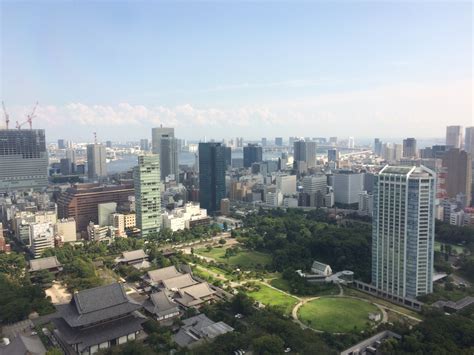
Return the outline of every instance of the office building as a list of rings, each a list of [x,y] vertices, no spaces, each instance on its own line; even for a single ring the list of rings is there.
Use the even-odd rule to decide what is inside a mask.
[[[206,209],[209,215],[213,215],[220,211],[220,200],[226,197],[225,172],[226,168],[225,153],[225,147],[220,143],[199,143],[199,198],[201,207]]]
[[[65,141],[64,139],[58,139],[57,143],[58,147],[58,149],[64,149],[66,148]]]
[[[408,138],[403,140],[403,157],[408,158],[416,158],[417,156],[417,150],[416,139],[414,138]]]
[[[329,144],[335,146],[337,146],[338,142],[338,137],[330,137],[329,140]]]
[[[45,250],[52,248],[54,248],[54,225],[50,223],[46,222],[47,223],[34,223],[29,225],[29,229],[30,249],[35,258],[40,258]]]
[[[243,148],[243,159],[244,167],[247,168],[251,167],[253,163],[260,162],[262,161],[262,147],[259,146],[255,144],[248,144],[247,146]]]
[[[462,126],[461,126],[455,125],[457,126],[447,126],[446,131],[446,145],[453,148],[457,148],[460,149],[462,145]]]
[[[434,172],[425,167],[386,166],[378,174],[374,191],[372,246],[372,283],[380,292],[392,296],[401,301],[406,298],[412,299],[432,292],[434,241],[435,198],[436,176]]]
[[[333,175],[333,185],[335,201],[337,203],[345,205],[357,204],[359,201],[359,195],[363,190],[364,174],[360,173],[354,173],[350,171],[341,171]]]
[[[307,168],[311,168],[315,167],[316,163],[316,142],[310,141],[298,140],[293,143],[294,151],[294,162],[296,163],[305,162]]]
[[[231,167],[232,165],[232,148],[230,146],[226,146],[225,149],[225,157],[226,167]]]
[[[325,194],[327,190],[327,179],[326,175],[318,175],[314,176],[307,176],[303,177],[302,182],[303,188],[303,192],[309,194],[315,194],[319,192],[322,194]]]
[[[76,229],[76,224],[74,219],[73,218],[69,218],[67,219],[62,219],[58,220],[56,224],[54,226],[54,231],[56,236],[60,237],[62,242],[74,242],[77,240]]]
[[[117,203],[115,202],[105,202],[107,203],[102,203],[98,204],[98,225],[101,226],[108,226],[110,223],[110,216],[117,211]]]
[[[48,157],[45,140],[45,131],[37,129],[25,130],[12,130],[0,129],[0,193],[8,191],[30,189],[40,190],[48,186]]]
[[[153,154],[155,154],[159,155],[161,146],[161,141],[162,137],[174,137],[174,128],[170,128],[161,126],[156,128],[152,128],[152,150]]]
[[[87,147],[87,161],[88,175],[89,179],[96,179],[107,176],[106,161],[106,149],[104,145],[98,144],[88,144]]]
[[[283,138],[281,137],[276,137],[275,140],[275,145],[277,146],[281,146],[279,147],[283,146]]]
[[[149,150],[149,140],[147,139],[140,139],[140,150],[146,152],[150,151]]]
[[[174,180],[178,182],[179,178],[178,152],[179,148],[178,145],[178,141],[176,138],[168,136],[162,136],[160,139],[160,153],[159,155],[160,159],[159,163],[160,165],[161,179],[164,180],[170,176],[174,176]]]
[[[291,196],[296,194],[296,175],[286,175],[280,174],[282,175],[277,175],[276,179],[276,183],[277,191],[281,193],[282,195],[287,196]]]
[[[261,143],[262,147],[266,147],[267,145],[267,138],[263,138],[265,137],[261,138]]]
[[[374,141],[374,147],[373,151],[375,155],[381,156],[382,154],[382,142],[379,138],[375,138]]]
[[[160,181],[160,167],[158,155],[154,154],[142,155],[138,157],[138,166],[135,166],[134,173],[136,220],[137,226],[141,231],[141,236],[145,237],[153,233],[159,232],[161,225],[161,204]]]
[[[474,159],[474,126],[470,126],[472,127],[466,127],[465,132],[465,142],[464,146],[465,148],[464,150],[471,155],[471,158]]]
[[[134,196],[134,189],[132,185],[102,186],[98,184],[75,184],[60,195],[57,201],[58,216],[62,219],[71,217],[75,219],[77,231],[81,232],[85,231],[90,221],[98,225],[98,207],[100,203],[115,202],[119,205],[128,203],[129,196]]]
[[[108,148],[112,148],[112,141],[108,140],[107,140],[105,145],[107,149]]]
[[[367,191],[362,191],[359,195],[358,211],[361,215],[362,214],[369,216],[372,216],[373,212],[373,195],[368,193]]]
[[[337,149],[328,149],[328,162],[337,162],[339,159],[339,153]]]
[[[73,166],[71,160],[67,158],[63,158],[61,159],[60,160],[60,171],[62,175],[69,175],[73,173]]]
[[[353,148],[355,147],[355,142],[354,137],[350,137],[348,138],[347,147],[352,149]]]
[[[459,149],[455,149],[453,148],[444,154],[442,161],[443,167],[446,168],[446,173],[445,184],[447,196],[450,198],[456,198],[460,194],[465,195],[465,207],[469,207],[471,202],[472,165],[472,156],[468,153]]]

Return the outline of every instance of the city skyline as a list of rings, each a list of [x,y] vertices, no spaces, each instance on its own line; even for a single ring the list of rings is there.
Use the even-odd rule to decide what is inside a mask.
[[[201,139],[205,137],[251,136],[251,132],[262,131],[257,136],[297,135],[303,127],[315,136],[368,137],[392,135],[402,137],[443,137],[446,125],[472,126],[472,4],[466,3],[300,3],[296,4],[278,3],[269,7],[259,3],[229,4],[113,3],[16,3],[2,1],[2,72],[1,91],[12,121],[22,121],[37,100],[41,102],[32,126],[47,129],[47,137],[89,139],[95,131],[100,137],[118,139],[148,137],[150,128],[161,125],[174,127],[184,139]]]

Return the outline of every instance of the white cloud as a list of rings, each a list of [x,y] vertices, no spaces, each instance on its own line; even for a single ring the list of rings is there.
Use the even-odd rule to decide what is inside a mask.
[[[68,136],[74,136],[75,131],[90,132],[102,129],[111,135],[133,139],[143,136],[143,132],[149,132],[149,128],[161,124],[174,127],[186,138],[199,138],[204,135],[216,137],[228,137],[239,134],[248,137],[287,135],[298,135],[325,136],[332,135],[365,137],[376,136],[411,136],[426,137],[443,136],[446,124],[474,125],[473,114],[471,80],[455,82],[436,84],[408,84],[304,97],[296,100],[286,100],[262,103],[257,105],[243,105],[230,108],[198,107],[189,103],[173,106],[134,105],[129,103],[120,103],[116,105],[87,105],[83,103],[70,103],[62,106],[48,105],[39,105],[34,123],[34,127],[42,127],[55,132],[69,132]],[[17,107],[12,110],[12,121],[16,120],[13,116],[23,117],[31,108]]]

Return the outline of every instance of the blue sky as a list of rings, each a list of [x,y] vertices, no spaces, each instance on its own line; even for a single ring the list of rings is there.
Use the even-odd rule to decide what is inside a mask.
[[[47,129],[51,138],[59,137],[88,139],[94,129],[106,140],[147,137],[151,127],[158,124],[174,125],[184,138],[245,136],[250,138],[293,135],[370,137],[375,136],[408,136],[441,137],[447,124],[472,125],[472,2],[419,2],[407,1],[385,2],[327,1],[295,2],[168,2],[150,1],[132,2],[48,1],[22,2],[2,1],[1,6],[1,70],[1,96],[6,102],[13,116],[21,116],[37,99],[40,103],[36,124]],[[77,129],[70,133],[71,121]]]

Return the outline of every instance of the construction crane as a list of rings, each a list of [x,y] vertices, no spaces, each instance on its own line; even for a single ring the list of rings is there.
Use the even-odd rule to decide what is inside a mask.
[[[10,122],[9,118],[9,114],[8,114],[5,106],[4,101],[2,101],[2,105],[5,118],[6,127],[7,131],[9,127],[9,122]]]
[[[27,114],[27,120],[21,123],[20,124],[17,120],[16,123],[16,127],[17,129],[21,129],[22,126],[27,123],[29,124],[30,129],[32,129],[32,119],[37,116],[35,114],[38,104],[38,102],[37,101],[32,111],[28,116]]]

